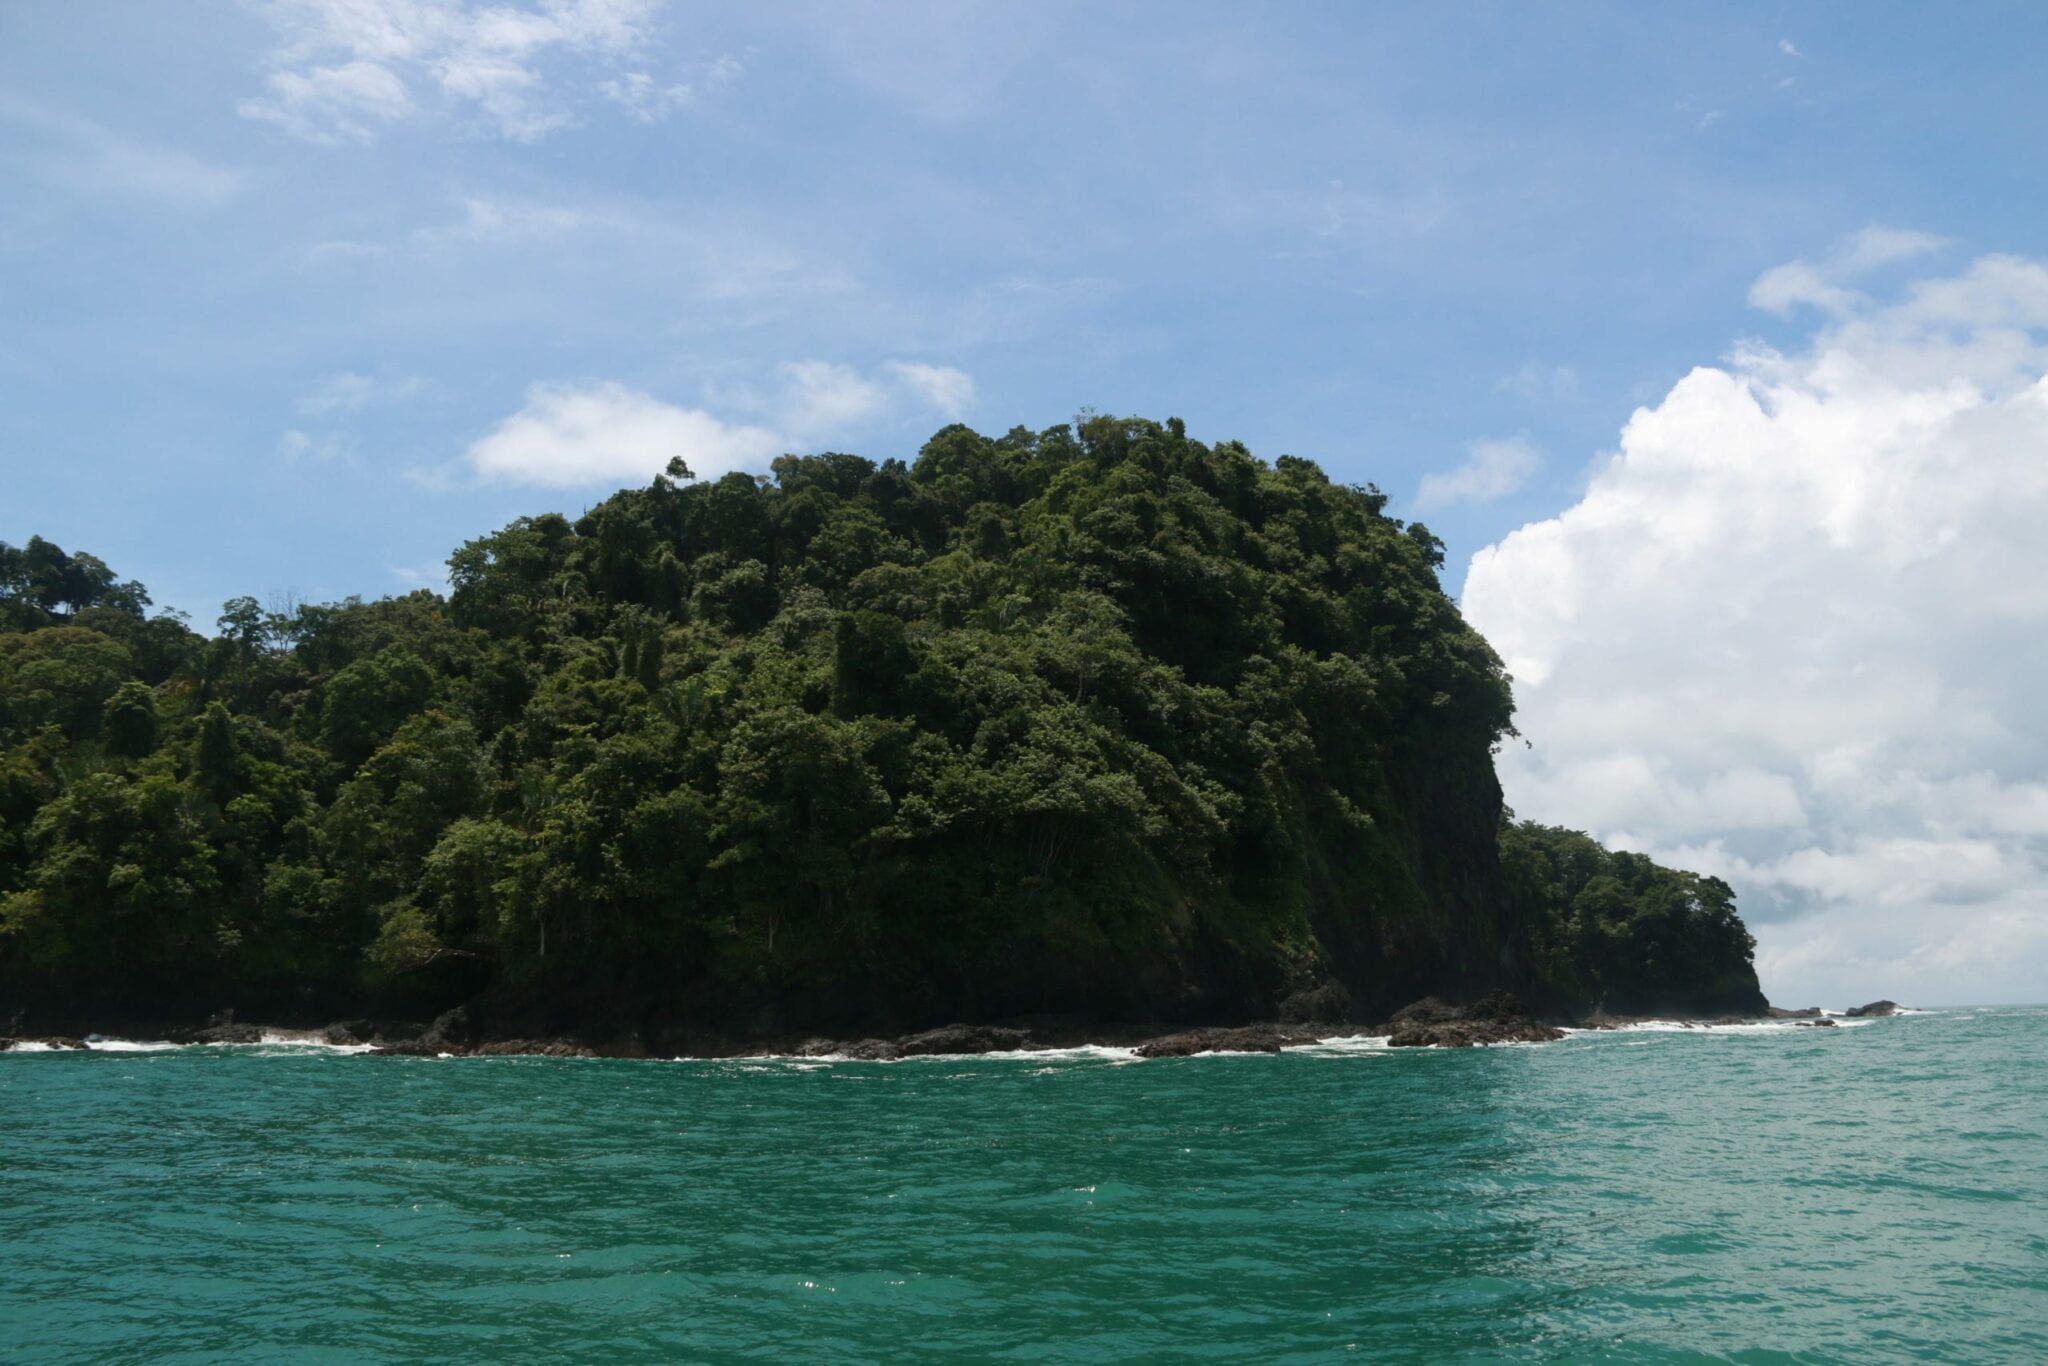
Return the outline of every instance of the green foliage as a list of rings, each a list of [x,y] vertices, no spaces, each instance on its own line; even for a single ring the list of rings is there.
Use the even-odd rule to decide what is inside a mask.
[[[337,757],[360,762],[402,723],[424,707],[436,689],[434,675],[416,653],[391,645],[372,657],[358,660],[335,672],[319,691],[320,738]]]
[[[377,1001],[439,1007],[481,992],[571,1017],[626,1011],[877,1021],[1024,1010],[1252,1011],[1323,975],[1342,976],[1365,1005],[1492,983],[1503,952],[1491,749],[1510,728],[1508,680],[1438,585],[1442,543],[1387,516],[1378,490],[1334,484],[1310,461],[1191,441],[1180,424],[1094,416],[1076,426],[991,437],[949,426],[908,463],[835,454],[777,459],[772,474],[693,482],[683,466],[571,518],[532,516],[464,544],[450,559],[452,592],[271,610],[235,598],[205,641],[89,557],[35,541],[0,558],[0,997],[161,1003]],[[1652,934],[1635,865],[1569,884],[1509,857],[1540,906],[1551,976],[1612,993],[1637,953],[1663,973],[1691,941]],[[1684,893],[1710,919],[1718,884],[1694,879]]]
[[[23,634],[0,636],[0,736],[15,738],[28,736],[49,725],[76,743],[96,736],[103,707],[133,670],[132,656],[117,642],[93,630],[60,626]]]
[[[1720,879],[1660,866],[1641,854],[1608,851],[1582,832],[1524,822],[1503,825],[1500,837],[1502,869],[1522,920],[1533,930],[1542,973],[1556,994],[1576,1003],[1626,1013],[1744,1011],[1763,1005],[1753,966],[1754,941],[1736,913],[1732,889]]]
[[[32,536],[25,547],[17,548],[0,541],[0,629],[28,629],[70,619],[74,614],[100,606],[139,618],[151,601],[139,582],[115,582],[111,569],[96,557],[85,553],[71,555],[39,536]]]
[[[158,732],[158,720],[153,690],[145,683],[131,680],[120,684],[102,707],[101,731],[108,750],[130,759],[144,758],[155,748]]]

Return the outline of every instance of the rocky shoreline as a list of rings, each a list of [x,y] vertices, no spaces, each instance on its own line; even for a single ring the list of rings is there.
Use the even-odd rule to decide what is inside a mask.
[[[1184,1057],[1204,1053],[1272,1053],[1338,1039],[1385,1038],[1389,1047],[1460,1048],[1564,1039],[1567,1028],[1612,1029],[1661,1021],[1701,1029],[1778,1021],[1819,1029],[1836,1025],[1820,1008],[1767,1008],[1764,1014],[1684,1018],[1610,1015],[1598,1010],[1566,1024],[1533,1016],[1511,992],[1495,991],[1463,1006],[1428,997],[1410,1004],[1377,1025],[1345,1019],[1346,1002],[1333,999],[1289,1002],[1280,1021],[1224,1026],[1088,1023],[1050,1019],[1012,1024],[954,1024],[898,1036],[843,1039],[791,1034],[736,1034],[684,1029],[649,1035],[630,1032],[607,1036],[525,1037],[493,1030],[459,1007],[426,1024],[351,1019],[312,1030],[279,1030],[218,1016],[203,1026],[148,1030],[151,1040],[177,1044],[253,1044],[283,1040],[362,1049],[371,1055],[415,1057],[507,1056],[710,1059],[761,1056],[886,1062],[908,1057],[1045,1051],[1090,1046],[1131,1048],[1140,1058]],[[0,1052],[28,1043],[52,1050],[86,1049],[103,1036],[44,1035],[0,1036]],[[1883,1000],[1843,1011],[1847,1019],[1899,1014],[1897,1003]]]

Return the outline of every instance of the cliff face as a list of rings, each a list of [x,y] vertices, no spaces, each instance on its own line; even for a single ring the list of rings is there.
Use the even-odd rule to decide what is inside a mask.
[[[663,1020],[767,1028],[887,1029],[1030,1013],[1161,1019],[1255,1017],[1334,980],[1369,1014],[1426,994],[1468,998],[1499,985],[1542,996],[1556,941],[1502,879],[1492,753],[1512,710],[1500,664],[1439,588],[1440,546],[1425,529],[1388,518],[1377,491],[1333,484],[1310,462],[1191,441],[1178,424],[1106,419],[996,439],[949,427],[909,465],[832,455],[777,460],[773,477],[691,482],[682,468],[570,520],[530,517],[463,546],[450,558],[452,593],[265,613],[247,598],[229,604],[214,640],[143,614],[139,584],[84,603],[23,570],[1,586],[0,863],[0,993],[18,1003],[83,1001],[297,1013],[436,1009],[466,1000],[539,1031]]]

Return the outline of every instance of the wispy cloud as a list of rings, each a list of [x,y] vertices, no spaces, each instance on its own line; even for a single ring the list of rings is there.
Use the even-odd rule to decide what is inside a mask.
[[[1541,452],[1523,435],[1508,438],[1476,441],[1469,446],[1466,461],[1451,471],[1427,475],[1422,479],[1415,501],[1419,509],[1465,502],[1481,502],[1501,498],[1520,490],[1541,464]]]
[[[1510,393],[1532,401],[1563,401],[1576,397],[1579,391],[1579,377],[1571,367],[1562,365],[1545,365],[1530,359],[1509,375],[1501,377],[1493,386],[1495,392]]]
[[[352,452],[349,444],[341,435],[333,432],[313,432],[297,429],[286,430],[280,439],[277,451],[279,457],[288,464],[332,462],[346,458]]]
[[[1747,298],[1752,306],[1784,316],[1800,305],[1810,305],[1826,313],[1843,314],[1868,301],[1849,284],[1882,266],[1934,252],[1945,245],[1945,239],[1923,232],[1873,224],[1836,242],[1817,262],[1801,258],[1765,271],[1752,285]]]
[[[433,107],[463,112],[488,132],[527,143],[578,121],[578,103],[593,96],[611,100],[638,121],[653,122],[703,94],[739,79],[739,62],[721,57],[686,79],[658,78],[643,65],[664,0],[532,0],[524,4],[478,4],[468,0],[257,0],[280,37],[262,93],[240,100],[237,111],[307,141],[330,144],[371,142],[385,129]]]
[[[1675,111],[1692,118],[1694,133],[1703,133],[1726,118],[1726,111],[1719,107],[1705,107],[1701,101],[1688,95],[1674,104]]]
[[[0,91],[0,124],[16,131],[14,152],[0,152],[0,157],[46,181],[96,196],[139,200],[182,210],[209,210],[221,207],[236,197],[244,179],[239,171],[207,162],[188,153],[128,137],[91,120]]]
[[[462,214],[458,221],[415,230],[413,240],[428,245],[452,242],[497,243],[538,240],[558,236],[599,221],[598,216],[587,210],[521,200],[478,196],[462,200]]]
[[[374,259],[385,254],[386,248],[380,244],[341,239],[316,242],[304,250],[304,258],[307,263],[315,265],[340,261]]]
[[[708,94],[738,81],[744,72],[743,63],[728,55],[722,55],[708,64],[692,79],[662,82],[645,70],[630,71],[599,84],[599,92],[623,109],[634,121],[645,124],[658,123],[670,113],[693,103]]]
[[[272,123],[291,135],[307,141],[331,145],[346,142],[368,143],[380,127],[412,114],[414,105],[403,81],[390,68],[368,61],[351,61],[336,65],[272,72],[266,79],[266,95],[240,100],[236,111],[246,118]]]
[[[976,388],[973,378],[958,368],[915,362],[891,361],[886,368],[897,380],[911,389],[929,406],[950,418],[959,419],[974,401]]]
[[[386,565],[387,570],[393,578],[413,589],[425,588],[446,595],[450,590],[446,564],[433,564],[420,566]]]
[[[882,385],[857,373],[851,366],[815,360],[787,363],[778,368],[782,390],[775,403],[782,428],[799,437],[843,432],[867,425],[885,410],[889,398]]]
[[[316,417],[358,412],[376,405],[410,398],[422,390],[425,382],[417,377],[382,379],[344,370],[329,376],[310,392],[299,399],[296,405],[301,414]]]

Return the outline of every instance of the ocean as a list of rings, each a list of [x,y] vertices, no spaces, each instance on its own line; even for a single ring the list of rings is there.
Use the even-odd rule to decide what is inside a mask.
[[[1281,1054],[1136,1060],[1123,1050],[862,1062],[380,1058],[290,1044],[0,1053],[0,1358],[10,1362],[539,1361],[1470,1361],[2011,1362],[2048,1360],[2048,1007],[1938,1010],[1835,1027],[1641,1028],[1484,1050],[1392,1050],[1364,1040]]]

